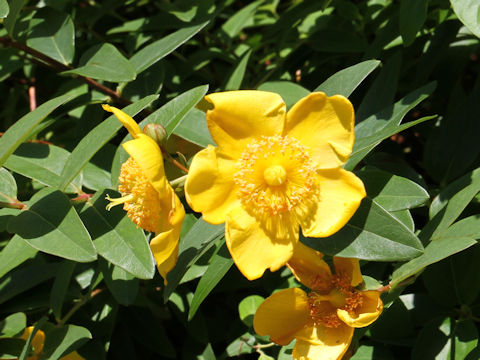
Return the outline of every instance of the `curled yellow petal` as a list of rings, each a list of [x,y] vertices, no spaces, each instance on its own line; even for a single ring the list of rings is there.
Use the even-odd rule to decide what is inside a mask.
[[[333,259],[335,267],[336,273],[341,275],[347,278],[351,279],[351,286],[355,287],[363,282],[363,278],[360,269],[359,260],[354,258],[348,258],[334,257]]]
[[[123,144],[123,147],[126,151],[135,161],[140,167],[143,173],[147,178],[151,184],[158,193],[160,197],[164,197],[167,184],[167,182],[164,171],[163,158],[159,147],[154,140],[143,134],[139,134],[136,139],[128,141]]]
[[[355,314],[352,314],[344,310],[340,309],[337,310],[337,316],[346,324],[351,327],[358,328],[365,327],[369,325],[375,321],[381,313],[383,309],[383,303],[380,297],[380,292],[376,291],[362,291],[362,305],[355,310]]]
[[[287,265],[297,279],[299,281],[304,285],[313,290],[318,289],[320,284],[321,285],[330,279],[331,275],[331,271],[327,263],[322,259],[323,255],[319,252],[314,250],[300,242],[299,241],[295,247],[293,255],[287,264]]]
[[[238,189],[233,180],[233,176],[237,169],[234,160],[219,152],[218,149],[212,146],[208,146],[207,148],[197,153],[193,159],[190,167],[189,172],[185,185],[185,196],[192,209],[198,212],[201,212],[205,221],[214,224],[220,224],[225,222],[226,214],[234,207],[240,206],[239,200],[237,194]]]
[[[142,132],[140,128],[133,118],[121,110],[115,107],[105,104],[103,104],[102,107],[104,110],[112,113],[118,118],[125,128],[126,128],[133,138],[137,138],[139,134],[143,133]]]
[[[258,308],[254,317],[254,328],[258,335],[269,335],[271,340],[280,345],[285,345],[292,341],[298,331],[312,323],[309,311],[307,294],[303,290],[296,288],[281,290],[268,297]]]
[[[322,92],[314,92],[300,100],[289,110],[283,134],[287,134],[297,139],[304,145],[308,147],[311,155],[321,169],[335,168],[344,164],[351,153],[354,142],[354,110],[352,105],[348,99],[339,95],[328,97]]]

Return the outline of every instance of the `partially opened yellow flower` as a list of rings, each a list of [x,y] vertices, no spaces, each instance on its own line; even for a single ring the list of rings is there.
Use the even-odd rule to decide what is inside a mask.
[[[205,99],[213,105],[213,109],[207,111],[207,123],[211,134],[218,147],[210,146],[196,154],[192,162],[185,186],[186,198],[193,209],[202,213],[205,221],[214,224],[226,222],[225,235],[227,244],[233,259],[241,272],[250,280],[261,277],[266,269],[277,270],[289,260],[298,241],[300,226],[305,237],[327,237],[342,228],[355,212],[366,192],[361,180],[341,167],[349,157],[354,143],[354,110],[349,100],[342,96],[328,97],[322,92],[312,93],[298,102],[286,113],[286,105],[278,94],[260,91],[233,91],[208,95]]]
[[[33,354],[27,357],[27,360],[36,360],[40,359],[43,351],[45,339],[45,334],[42,330],[38,330],[33,337],[30,344],[32,349]],[[62,360],[84,360],[84,358],[74,351],[59,359]],[[26,328],[22,335],[21,335],[19,339],[28,340],[35,327],[31,326]]]
[[[122,165],[119,180],[119,191],[123,194],[121,198],[114,199],[107,197],[111,202],[107,207],[107,210],[116,205],[123,204],[124,209],[131,220],[140,227],[149,232],[153,232],[157,235],[151,240],[150,244],[159,272],[166,282],[167,273],[175,266],[178,255],[178,247],[181,228],[185,213],[183,205],[166,179],[161,149],[155,141],[141,131],[138,125],[129,115],[114,107],[103,105],[103,109],[114,113],[130,133],[133,139],[124,143],[123,147],[131,157]]]
[[[294,255],[287,264],[297,279],[312,290],[308,293],[298,288],[285,289],[275,293],[266,299],[257,310],[254,319],[254,329],[260,335],[269,335],[271,340],[280,345],[285,345],[291,342],[294,338],[297,340],[292,354],[293,359],[304,360],[312,359],[333,360],[341,359],[350,345],[354,329],[367,326],[374,322],[383,310],[383,305],[379,291],[362,291],[355,288],[363,282],[358,259],[353,259],[334,257],[335,274],[322,259],[322,254],[299,243],[296,248]]]

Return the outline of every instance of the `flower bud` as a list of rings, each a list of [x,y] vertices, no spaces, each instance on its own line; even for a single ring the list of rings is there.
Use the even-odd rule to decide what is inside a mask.
[[[158,124],[154,124],[150,123],[152,124],[147,124],[143,129],[143,133],[147,135],[151,138],[156,141],[159,146],[163,146],[165,143],[167,139],[167,133],[165,129],[162,125]]]

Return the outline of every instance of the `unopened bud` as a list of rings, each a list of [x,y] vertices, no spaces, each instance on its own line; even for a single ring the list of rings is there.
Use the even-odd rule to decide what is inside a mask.
[[[165,143],[167,139],[167,133],[165,129],[162,125],[158,124],[147,124],[143,129],[143,133],[147,135],[151,138],[156,141],[159,146],[163,146]]]

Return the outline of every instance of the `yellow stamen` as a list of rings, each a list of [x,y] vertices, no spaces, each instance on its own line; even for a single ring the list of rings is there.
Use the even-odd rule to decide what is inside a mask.
[[[131,194],[118,198],[112,198],[107,194],[108,195],[104,198],[109,201],[111,202],[106,206],[106,210],[109,211],[115,206],[126,203],[126,202],[134,200],[134,196]]]
[[[159,196],[157,192],[153,187],[139,166],[133,158],[129,158],[122,166],[119,178],[119,187],[122,197],[114,199],[107,196],[107,200],[112,202],[106,206],[108,211],[114,206],[122,204],[124,209],[131,220],[140,227],[147,231],[154,232],[160,232],[162,219],[161,216],[161,204]]]
[[[331,276],[330,285],[330,290],[325,293],[320,292],[316,290],[309,293],[308,298],[310,313],[312,319],[317,326],[321,324],[327,327],[338,327],[342,322],[338,317],[336,313],[336,309],[342,309],[347,311],[350,313],[354,313],[356,309],[362,305],[363,299],[360,291],[357,290],[350,285],[350,279],[344,276],[338,275]],[[328,305],[324,303],[328,301]]]

